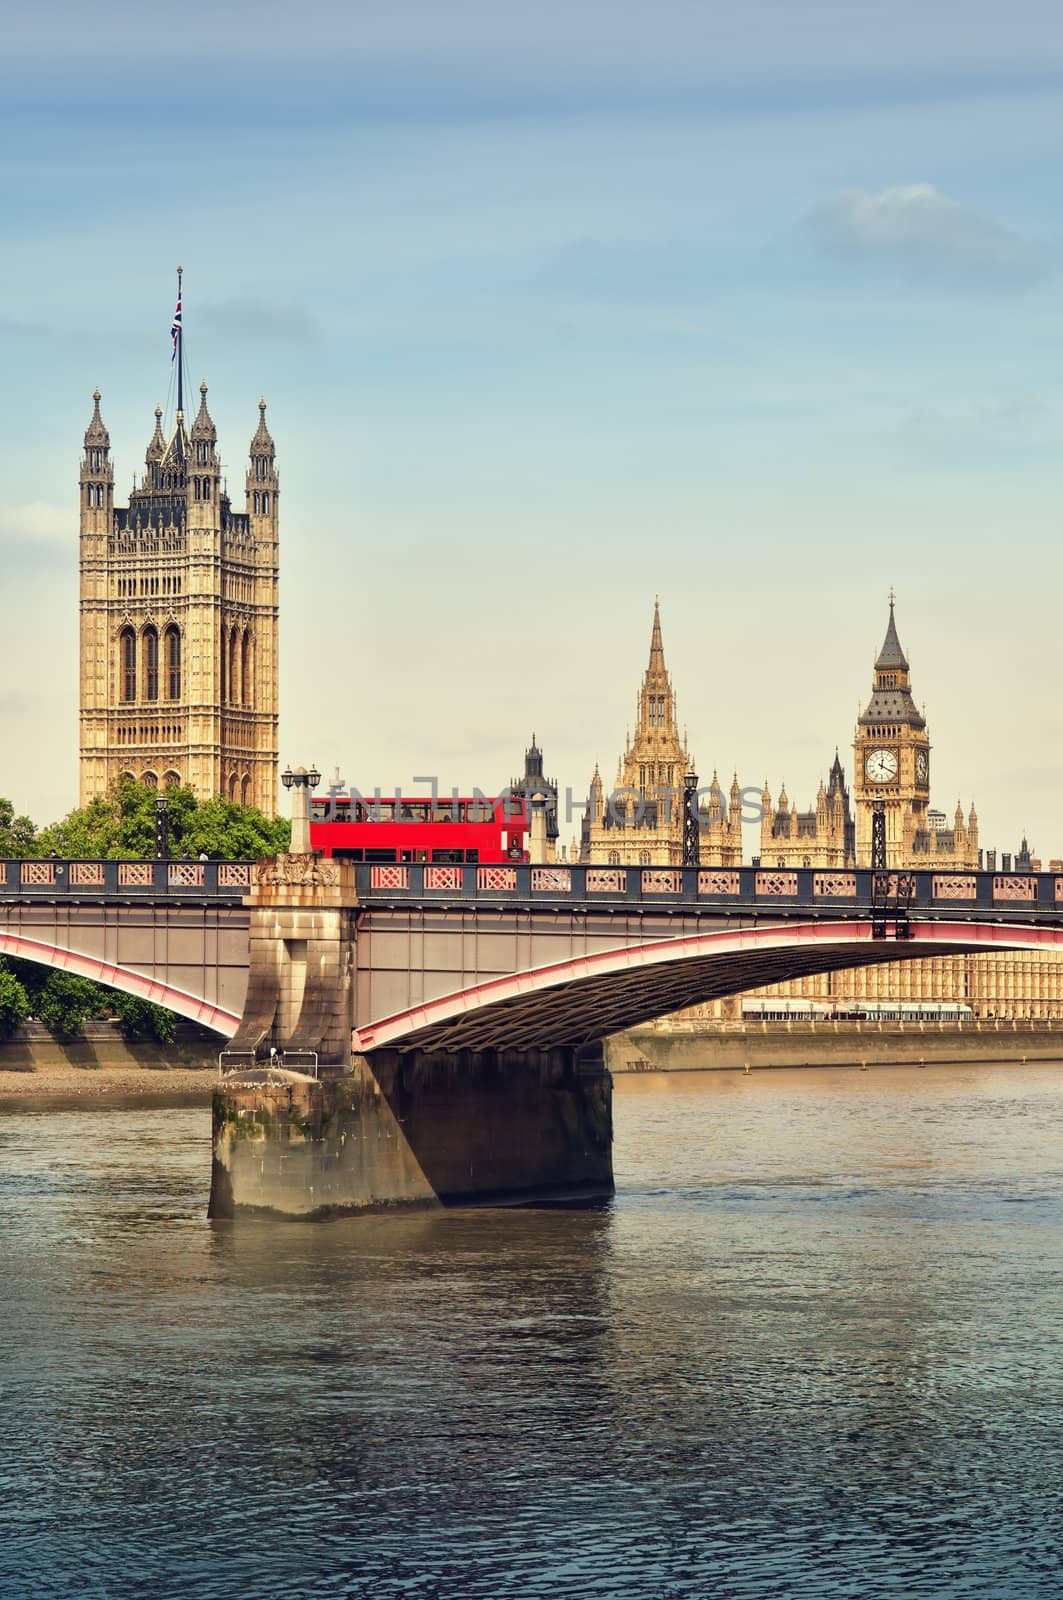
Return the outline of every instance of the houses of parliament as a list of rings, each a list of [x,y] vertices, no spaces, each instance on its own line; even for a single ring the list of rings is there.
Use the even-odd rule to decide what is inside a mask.
[[[898,633],[894,599],[891,594],[885,636],[874,661],[870,694],[854,728],[851,787],[838,751],[810,809],[801,812],[782,786],[775,799],[766,780],[760,798],[758,865],[839,869],[871,866],[872,814],[879,804],[885,810],[887,863],[890,869],[976,871],[982,864],[976,807],[957,805],[951,818],[931,805],[932,753],[927,722],[913,698],[910,666]],[[666,667],[659,604],[654,606],[648,662],[637,699],[635,727],[618,762],[615,790],[608,796],[595,766],[580,840],[572,846],[573,858],[590,863],[678,865],[683,862],[683,777],[695,767],[678,719],[676,696]],[[755,991],[758,998],[864,1001],[963,1001],[978,1015],[1036,1017],[1063,1015],[1063,959],[1059,956],[982,953],[868,967],[848,972],[820,975]],[[742,863],[742,795],[736,775],[725,795],[715,773],[699,804],[700,860],[705,866],[734,866]],[[719,1000],[679,1015],[679,1025],[737,1014],[738,1000]],[[1024,843],[1014,862],[1016,870],[1041,868]]]
[[[116,505],[111,443],[96,390],[80,467],[80,804],[85,806],[127,775],[153,788],[188,785],[200,799],[220,795],[276,815],[278,778],[279,478],[263,400],[249,447],[243,510],[233,508],[225,482],[205,383],[190,426],[183,407],[183,342],[180,293],[173,327],[177,405],[168,430],[157,406],[142,473],[124,505]],[[913,697],[909,662],[901,644],[891,595],[885,636],[874,662],[871,690],[853,734],[851,780],[838,752],[809,809],[801,811],[782,786],[774,798],[767,780],[759,797],[759,865],[841,869],[870,865],[872,811],[885,807],[888,866],[975,871],[982,862],[976,808],[957,805],[951,818],[931,805],[932,755],[928,726]],[[597,765],[573,859],[592,864],[679,865],[684,860],[684,783],[694,766],[666,662],[659,605],[654,605],[647,665],[637,697],[635,726],[618,761],[615,788],[607,794]],[[763,996],[857,1000],[963,1000],[977,1013],[1036,1017],[1063,1014],[1063,959],[1053,956],[979,954],[908,962],[814,977],[760,991]],[[743,861],[742,794],[736,776],[725,794],[715,772],[699,803],[700,860],[704,866],[734,867]],[[527,782],[541,788],[542,754],[535,748]],[[733,1002],[716,1002],[686,1016],[720,1017]],[[1037,867],[1024,843],[1014,867]]]

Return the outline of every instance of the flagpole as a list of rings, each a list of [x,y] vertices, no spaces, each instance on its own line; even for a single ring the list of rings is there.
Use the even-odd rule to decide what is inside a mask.
[[[178,284],[178,290],[177,294],[178,306],[182,308],[182,315],[179,320],[177,338],[178,346],[177,351],[178,381],[177,404],[177,415],[179,420],[183,419],[183,311],[182,288],[183,267],[179,264],[177,268]]]

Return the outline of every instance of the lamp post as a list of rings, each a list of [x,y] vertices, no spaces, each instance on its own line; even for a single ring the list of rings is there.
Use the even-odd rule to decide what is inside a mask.
[[[308,799],[310,791],[320,783],[321,774],[314,768],[297,767],[294,771],[289,767],[282,773],[282,781],[286,789],[293,790],[292,799],[291,834],[290,854],[295,855],[310,855],[311,851]]]
[[[158,797],[155,803],[155,855],[157,860],[167,860],[169,856],[169,827],[168,802],[165,797]]]
[[[697,794],[698,778],[695,772],[691,771],[684,775],[683,808],[683,867],[697,867],[700,863],[700,823],[697,805]]]

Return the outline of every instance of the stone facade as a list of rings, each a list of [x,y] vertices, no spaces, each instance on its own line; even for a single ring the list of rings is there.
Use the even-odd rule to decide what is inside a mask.
[[[1063,1019],[1063,957],[1057,954],[986,952],[896,963],[818,975],[771,986],[688,1009],[663,1022],[684,1032],[692,1023],[739,1020],[744,1000],[808,1000],[830,1006],[866,1002],[883,1003],[954,1002],[969,1005],[976,1019]]]
[[[694,769],[685,736],[680,737],[674,693],[664,658],[659,606],[655,603],[649,660],[637,702],[636,728],[618,763],[616,789],[606,797],[599,769],[595,767],[578,855],[580,862],[599,865],[681,866],[683,861],[683,789],[685,775]],[[703,790],[699,808],[701,865],[718,867],[740,865],[742,858],[741,801],[736,777],[726,803],[714,772],[711,783]]]
[[[763,867],[820,867],[838,869],[853,866],[855,857],[855,826],[844,772],[837,751],[826,787],[821,781],[814,809],[799,813],[795,804],[789,801],[784,784],[775,805],[766,781],[762,795],[760,857]]]
[[[80,803],[85,806],[125,774],[159,789],[184,784],[203,800],[219,794],[276,815],[278,775],[278,484],[274,443],[266,425],[264,400],[250,448],[245,511],[231,509],[203,384],[198,414],[189,431],[179,409],[168,439],[163,433],[161,408],[156,408],[154,433],[147,448],[145,473],[125,506],[116,506],[109,434],[101,418],[99,390],[85,438],[80,477]]]

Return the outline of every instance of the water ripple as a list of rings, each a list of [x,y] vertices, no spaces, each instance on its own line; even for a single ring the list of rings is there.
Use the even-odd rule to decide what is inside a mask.
[[[1058,1600],[1062,1593],[1063,1185],[1058,1158],[1063,1073],[1010,1067],[904,1074],[778,1073],[753,1084],[711,1074],[621,1081],[616,1095],[618,1200],[597,1212],[458,1212],[342,1223],[214,1228],[203,1222],[210,1149],[206,1113],[184,1109],[13,1116],[0,1121],[0,1419],[0,1595],[5,1600],[277,1600],[564,1600],[583,1596],[635,1600]]]

